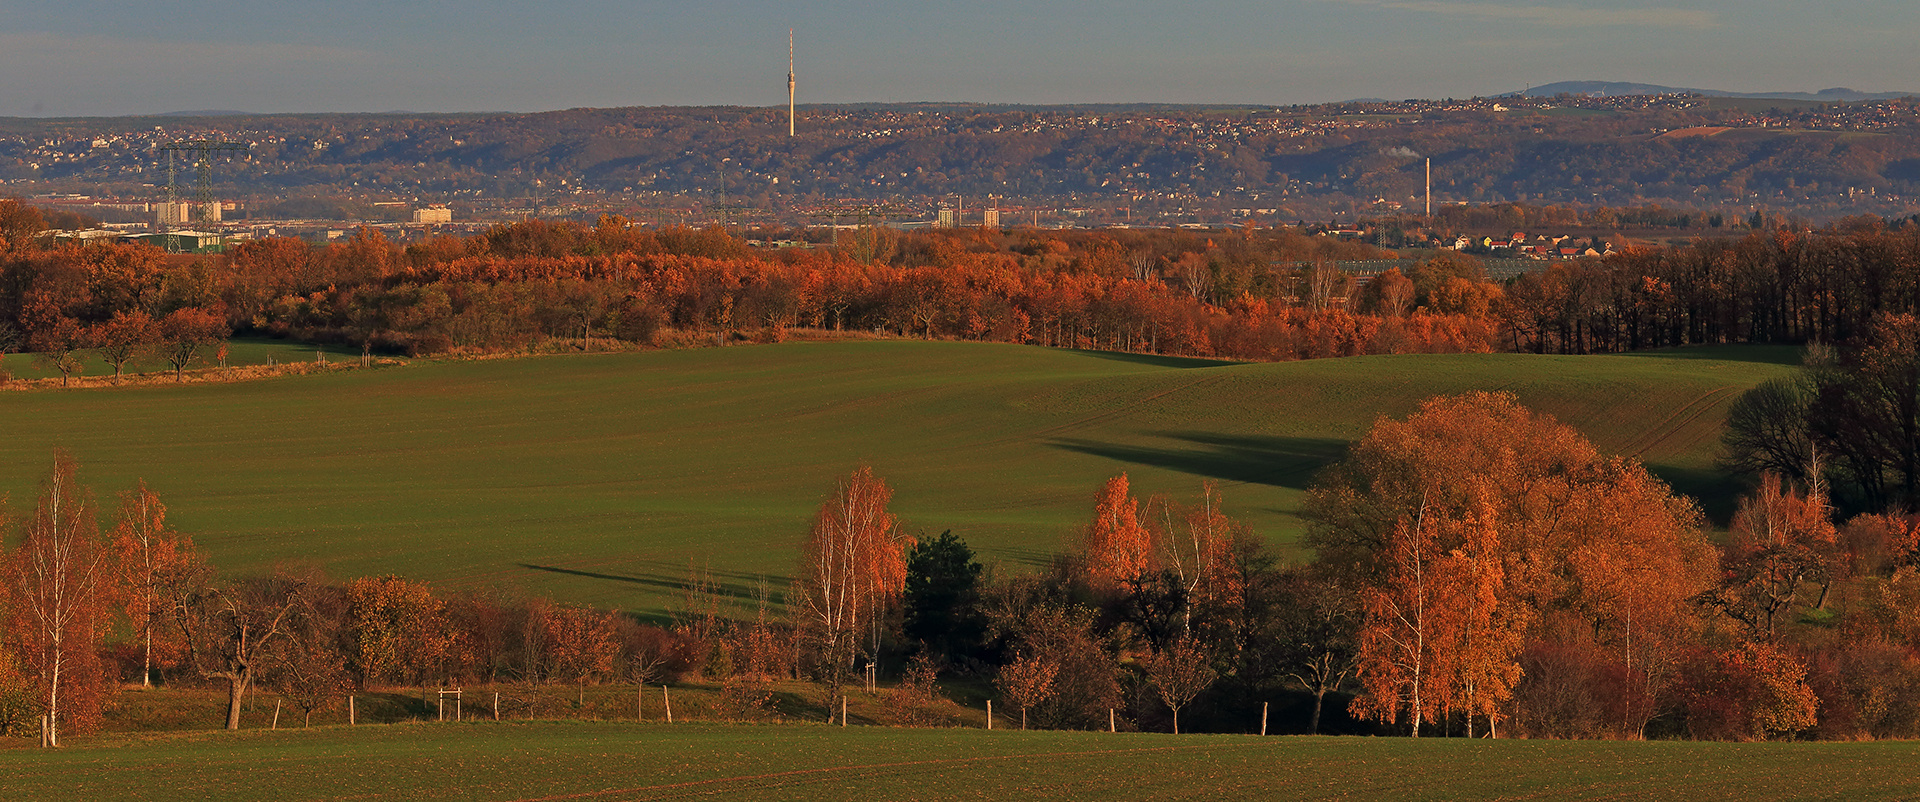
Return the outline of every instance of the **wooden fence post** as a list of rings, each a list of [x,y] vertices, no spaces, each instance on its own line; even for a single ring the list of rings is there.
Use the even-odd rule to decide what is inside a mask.
[[[988,699],[986,702],[987,728],[989,731],[993,729],[993,719],[992,700]]]
[[[1113,708],[1109,708],[1109,719],[1110,733],[1117,733],[1117,729],[1115,717],[1115,712]]]
[[[644,721],[643,695],[644,685],[636,687],[636,721]]]
[[[277,730],[277,722],[280,715],[282,704],[282,700],[276,699],[276,705],[270,729]]]
[[[357,724],[355,696],[349,695],[349,726]]]
[[[1260,734],[1266,737],[1268,728],[1268,712],[1269,702],[1262,702],[1261,729]]]
[[[671,711],[670,694],[667,686],[663,685],[663,704],[665,712],[666,723],[671,724],[673,720]]]
[[[848,706],[847,697],[843,695],[842,699],[841,720],[841,725],[843,728],[847,726],[847,712]]]
[[[494,699],[493,702],[493,719],[498,722],[499,718],[499,695],[496,690],[493,694]]]

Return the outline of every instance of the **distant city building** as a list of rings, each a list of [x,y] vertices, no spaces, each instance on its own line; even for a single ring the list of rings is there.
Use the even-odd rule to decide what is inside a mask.
[[[203,205],[196,217],[196,204],[181,201],[179,202],[165,202],[153,204],[156,222],[161,225],[179,225],[197,222],[218,222],[222,220],[223,203],[213,202]]]
[[[192,204],[185,202],[161,202],[153,205],[157,223],[161,225],[177,225],[187,223],[191,218],[191,210]]]
[[[951,228],[956,227],[957,221],[956,210],[950,207],[942,207],[938,209],[936,226],[940,228]]]
[[[444,224],[451,223],[453,219],[453,214],[451,209],[444,205],[435,204],[422,209],[418,209],[413,212],[413,222],[420,224]]]
[[[996,206],[983,210],[983,220],[982,225],[987,228],[998,228],[1001,226],[1000,217],[1000,211]]]

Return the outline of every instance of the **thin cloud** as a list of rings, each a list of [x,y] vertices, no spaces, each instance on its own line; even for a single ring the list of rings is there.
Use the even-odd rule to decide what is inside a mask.
[[[1703,29],[1715,27],[1719,24],[1718,15],[1710,11],[1670,8],[1579,8],[1446,0],[1321,0],[1323,1],[1432,14],[1440,16],[1468,18],[1478,21],[1523,23],[1560,27],[1625,27]]]

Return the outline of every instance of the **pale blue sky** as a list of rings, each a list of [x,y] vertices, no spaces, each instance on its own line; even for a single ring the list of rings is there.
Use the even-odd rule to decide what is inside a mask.
[[[801,102],[948,101],[1031,103],[1162,102],[1285,104],[1371,97],[1457,97],[1504,92],[1561,80],[1616,80],[1745,91],[1812,91],[1837,85],[1868,91],[1920,91],[1920,4],[1909,0],[1833,0],[1822,4],[1781,0],[1200,0],[1196,2],[988,0],[926,4],[843,0],[780,4],[756,0],[673,2],[442,0],[309,3],[227,0],[164,4],[0,1],[0,116],[119,115],[193,109],[234,109],[259,112],[541,110],[582,106],[780,104],[784,99],[786,30],[797,29]]]

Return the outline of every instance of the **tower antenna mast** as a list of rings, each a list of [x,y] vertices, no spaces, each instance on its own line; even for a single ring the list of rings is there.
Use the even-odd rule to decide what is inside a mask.
[[[796,84],[794,70],[794,48],[793,29],[789,30],[789,71],[787,77],[787,86],[789,98],[789,138],[795,137],[795,90]]]

